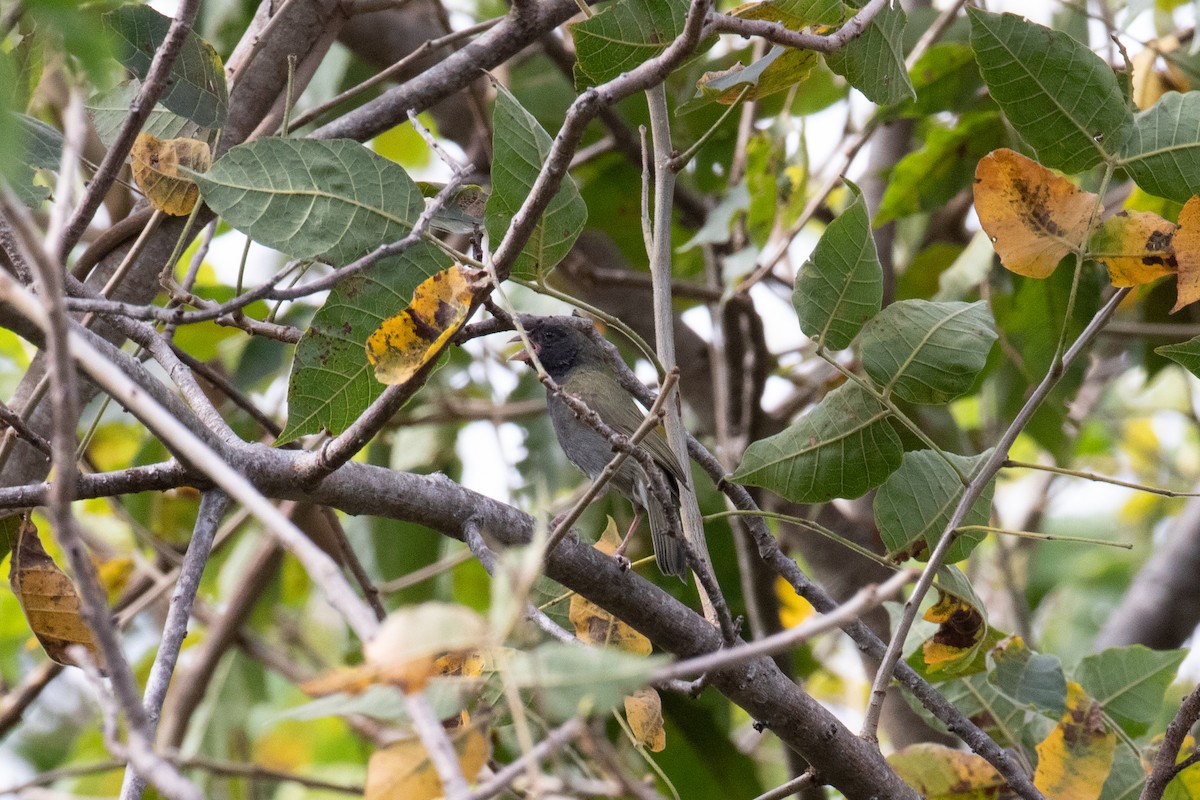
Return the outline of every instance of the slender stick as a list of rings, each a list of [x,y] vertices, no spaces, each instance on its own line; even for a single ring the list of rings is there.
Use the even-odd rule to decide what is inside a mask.
[[[162,707],[187,630],[192,608],[220,521],[230,504],[228,495],[214,489],[202,495],[197,518],[169,607],[160,645],[148,678],[143,702],[148,720],[148,734],[153,738]],[[140,800],[147,782],[129,766],[126,770],[119,800]]]
[[[671,165],[673,151],[665,86],[660,82],[646,91],[650,114],[654,181],[650,263],[657,354],[665,369],[675,369],[677,361],[674,338],[674,315],[671,291],[672,268],[671,234],[675,173]],[[697,563],[689,564],[696,573],[706,617],[721,624],[727,645],[737,641],[736,632],[717,615],[717,609],[726,605],[712,571],[703,524],[693,483],[684,475],[679,487],[681,519],[684,537],[698,555]],[[667,406],[665,424],[668,443],[680,464],[689,464],[681,401],[677,397]]]
[[[1189,492],[1170,490],[1122,480],[1090,472],[1075,470],[1037,463],[1006,459],[1002,465],[1003,469],[1026,469],[1035,470],[1128,488],[1148,493],[1172,498],[1177,497],[1200,497],[1200,492]]]
[[[1095,316],[1059,361],[1055,363],[1040,382],[997,443],[992,454],[970,482],[945,527],[914,590],[907,603],[875,677],[861,736],[869,740],[875,740],[884,698],[900,655],[902,646],[913,623],[919,606],[946,554],[956,538],[954,533],[976,501],[1007,459],[1010,448],[1038,408],[1068,369],[1100,332],[1130,290],[1126,288],[1117,291]]]
[[[1151,771],[1147,778],[1139,800],[1160,800],[1168,785],[1178,772],[1176,760],[1185,737],[1200,716],[1200,684],[1183,701],[1177,713],[1168,726],[1161,743]]]
[[[797,626],[747,644],[710,653],[665,667],[657,671],[652,680],[667,680],[689,677],[746,663],[760,657],[772,655],[798,645],[826,632],[843,627],[897,594],[918,576],[917,570],[902,570],[880,585],[869,585],[862,588],[855,596],[832,611],[807,619]]]

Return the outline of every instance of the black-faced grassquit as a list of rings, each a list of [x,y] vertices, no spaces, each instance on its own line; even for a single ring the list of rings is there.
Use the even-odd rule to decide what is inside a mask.
[[[583,400],[613,431],[631,437],[646,416],[614,376],[599,345],[567,318],[526,318],[524,326],[531,345],[545,371],[565,392]],[[626,458],[609,485],[633,503],[637,513],[631,533],[643,514],[648,517],[657,564],[664,575],[685,576],[688,570],[684,546],[679,540],[669,535],[670,525],[664,505],[654,497],[644,467],[633,458]],[[548,409],[560,446],[569,460],[594,480],[614,456],[613,447],[603,436],[577,417],[563,398],[551,393],[548,397]],[[678,531],[678,484],[685,479],[686,472],[670,449],[660,429],[651,432],[641,442],[661,471],[674,498],[673,513]],[[511,358],[529,362],[529,354],[522,350]]]

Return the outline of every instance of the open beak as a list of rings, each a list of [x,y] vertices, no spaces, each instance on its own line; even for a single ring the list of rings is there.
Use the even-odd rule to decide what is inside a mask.
[[[508,358],[509,361],[519,361],[527,364],[531,362],[531,355],[526,349],[523,348]],[[521,340],[520,336],[518,335],[509,340],[509,343],[520,342]]]

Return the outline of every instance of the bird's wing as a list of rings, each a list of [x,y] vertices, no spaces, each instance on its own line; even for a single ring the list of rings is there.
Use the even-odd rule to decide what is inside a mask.
[[[628,393],[608,370],[576,368],[563,384],[563,389],[584,399],[611,428],[625,436],[632,436],[645,418],[645,414]],[[686,473],[666,441],[664,429],[660,426],[655,430],[650,432],[640,443],[663,469],[681,483],[687,483]],[[597,391],[598,386],[604,386],[603,390]]]

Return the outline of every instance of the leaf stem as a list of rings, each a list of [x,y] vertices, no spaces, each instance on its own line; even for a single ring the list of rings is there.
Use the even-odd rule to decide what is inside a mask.
[[[1006,459],[1000,468],[1009,469],[1027,469],[1040,471],[1118,486],[1170,498],[1200,497],[1200,492],[1188,492],[1171,490],[1118,479],[1090,472],[1010,459]]]
[[[898,568],[896,564],[883,556],[838,534],[834,531],[814,521],[801,517],[767,511],[728,510],[703,516],[704,523],[729,517],[752,516],[784,522],[809,530],[846,547],[856,553],[880,565],[893,570]]]
[[[1133,549],[1134,545],[1130,543],[1109,541],[1091,538],[1068,536],[1021,530],[1009,529],[985,525],[967,525],[958,527],[954,530],[955,534],[970,532],[980,532],[1010,535],[1022,538],[1044,541],[1057,541],[1081,544],[1088,544],[1119,548],[1129,550]]]

